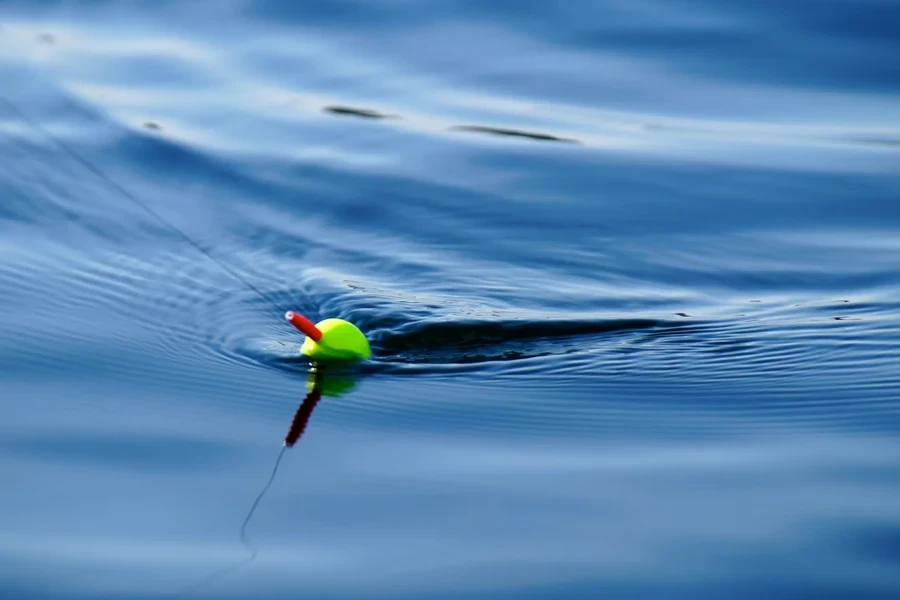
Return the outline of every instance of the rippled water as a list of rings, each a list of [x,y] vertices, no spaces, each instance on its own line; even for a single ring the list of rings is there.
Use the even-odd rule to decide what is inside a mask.
[[[25,599],[298,598],[896,597],[900,590],[900,65],[900,5],[891,0],[782,2],[690,0],[552,2],[235,0],[215,2],[0,2],[0,465],[0,597]],[[302,338],[282,318],[287,310],[355,321],[371,338],[375,358],[353,369],[311,371],[297,351]],[[300,439],[279,456],[288,429]]]

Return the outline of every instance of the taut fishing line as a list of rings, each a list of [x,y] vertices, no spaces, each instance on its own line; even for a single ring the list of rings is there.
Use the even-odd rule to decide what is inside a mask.
[[[282,312],[282,308],[259,288],[226,263],[220,260],[206,248],[108,175],[92,162],[50,131],[31,118],[7,97],[0,96],[0,103],[4,104],[10,112],[19,117],[23,122],[48,139],[67,155],[134,204],[141,208],[171,232],[182,239],[201,253],[227,273],[246,286],[277,311]],[[349,322],[334,318],[315,324],[294,311],[286,311],[285,318],[308,337],[301,349],[301,353],[315,360],[357,361],[370,358],[371,352],[368,340],[358,327]]]
[[[48,139],[58,148],[121,195],[145,211],[171,232],[185,241],[237,280],[245,285],[271,306],[280,312],[284,312],[282,308],[272,299],[230,266],[217,258],[206,248],[127,189],[108,175],[92,162],[50,131],[31,118],[14,103],[4,96],[0,96],[0,103],[4,104],[8,110],[34,130]]]

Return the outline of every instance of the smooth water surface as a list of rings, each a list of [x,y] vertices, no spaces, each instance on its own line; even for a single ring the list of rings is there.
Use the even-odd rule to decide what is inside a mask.
[[[896,598],[900,593],[900,56],[900,4],[892,0],[481,2],[466,0],[225,0],[214,2],[0,2],[0,498],[0,597],[13,599],[584,598]],[[297,352],[303,338],[282,319],[284,310],[352,320],[370,335],[375,358],[353,369],[313,373]],[[295,443],[278,455],[293,424]]]

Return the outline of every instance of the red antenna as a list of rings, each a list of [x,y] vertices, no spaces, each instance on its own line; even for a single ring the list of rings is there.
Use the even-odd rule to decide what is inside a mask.
[[[316,342],[321,340],[323,335],[321,331],[317,328],[315,324],[305,317],[292,311],[288,311],[285,315],[285,318],[300,331]]]

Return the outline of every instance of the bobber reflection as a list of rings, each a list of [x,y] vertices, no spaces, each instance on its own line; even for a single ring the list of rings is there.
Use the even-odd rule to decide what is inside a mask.
[[[294,446],[304,433],[315,408],[323,396],[338,397],[353,390],[356,386],[356,380],[352,376],[334,371],[330,372],[325,367],[320,367],[311,371],[307,383],[307,393],[296,411],[284,441],[284,446],[289,448]]]

